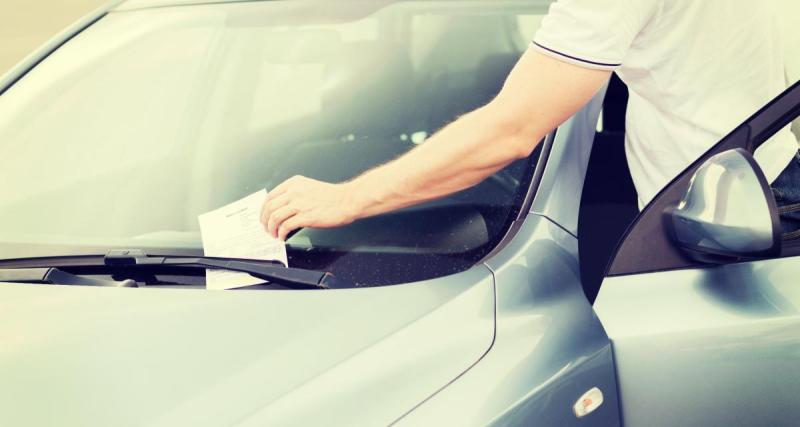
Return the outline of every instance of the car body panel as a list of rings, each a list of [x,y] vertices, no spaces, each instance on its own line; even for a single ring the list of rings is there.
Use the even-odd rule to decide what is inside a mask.
[[[622,414],[626,424],[633,426],[654,426],[696,425],[711,426],[752,425],[787,426],[796,425],[795,412],[800,385],[800,288],[797,284],[797,272],[800,268],[800,258],[796,257],[712,267],[606,278],[594,307],[612,340],[617,366]]]
[[[488,351],[494,338],[494,289],[491,271],[480,266],[454,276],[402,286],[326,291],[268,291],[194,292],[177,289],[68,287],[0,283],[0,369],[3,373],[3,386],[0,390],[0,425],[229,425],[234,423],[266,425],[386,425],[461,374]]]
[[[389,424],[455,380],[488,353],[494,338],[495,297],[492,273],[485,265],[456,275],[403,286],[318,292],[274,291],[198,292],[176,289],[116,289],[27,285],[0,283],[0,315],[6,327],[0,329],[0,338],[6,343],[0,355],[0,370],[7,373],[1,393],[0,424],[119,425],[321,424],[360,425]],[[191,2],[128,2],[115,2],[75,24],[26,59],[0,80],[0,93],[84,29],[112,10],[165,6]]]
[[[771,252],[754,255],[772,259],[748,261],[746,257],[717,259],[718,264],[699,261],[680,250],[680,244],[665,225],[665,213],[686,202],[684,197],[694,184],[709,186],[697,172],[710,163],[729,174],[748,175],[759,168],[747,155],[738,157],[752,163],[742,169],[729,165],[720,166],[716,161],[733,150],[753,151],[800,115],[800,84],[796,83],[763,107],[689,166],[650,203],[630,228],[615,256],[595,304],[595,309],[612,339],[616,361],[623,418],[627,424],[653,426],[692,425],[717,426],[746,425],[797,426],[794,411],[797,405],[800,380],[800,292],[796,279],[800,263],[795,241],[783,241],[778,256]],[[739,208],[764,199],[767,184],[762,175],[756,177],[762,183],[747,189],[738,188],[730,181],[710,193],[718,199],[735,198],[731,191],[750,192],[750,197],[739,195]],[[780,225],[777,220],[777,208],[771,200],[762,220],[771,222],[772,241],[780,240]],[[725,224],[724,212],[710,210],[715,224]],[[695,246],[687,250],[714,255],[716,250]],[[755,231],[758,224],[749,224]]]
[[[601,425],[619,425],[613,366],[609,342],[581,291],[577,265],[577,205],[557,196],[571,186],[568,195],[580,190],[603,92],[584,110],[561,126],[548,158],[548,162],[529,216],[509,245],[486,263],[465,273],[424,283],[370,290],[336,291],[316,308],[301,309],[307,303],[278,292],[279,302],[268,292],[197,295],[187,291],[81,289],[4,285],[0,292],[36,293],[32,300],[74,299],[37,328],[98,322],[99,326],[63,334],[62,341],[39,344],[46,353],[63,354],[66,360],[41,360],[23,350],[1,364],[18,372],[11,380],[30,396],[16,394],[18,404],[0,411],[0,420],[11,422],[34,419],[70,424],[190,424],[194,425],[245,424],[385,424],[405,414],[402,424],[459,419],[468,425],[534,423],[568,425],[578,422],[570,407],[589,387],[600,386],[607,402],[588,418]],[[347,329],[361,337],[362,351],[305,341],[319,359],[303,360],[317,370],[303,375],[288,358],[302,354],[300,341],[276,354],[267,343],[280,343],[269,330],[224,331],[225,324],[269,324],[270,310],[289,327],[321,318],[319,311],[351,306],[380,307],[383,297],[404,308],[364,330],[354,326],[359,309],[323,328],[305,331],[307,336],[337,338]],[[502,339],[494,351],[489,351],[494,337],[494,291],[490,268],[505,285],[502,295]],[[24,304],[6,313],[9,324],[28,323],[22,316]],[[241,355],[250,355],[250,362],[235,361],[233,353],[207,357],[225,346]],[[52,333],[16,328],[12,336],[50,337]],[[40,413],[27,406],[45,399],[50,409]],[[466,399],[474,403],[468,411],[453,412]],[[181,347],[167,346],[170,330]],[[262,339],[231,340],[245,333]],[[62,41],[53,41],[53,50],[72,36],[65,33]],[[96,20],[101,14],[76,27],[75,32]],[[103,364],[75,369],[80,362]],[[43,364],[48,368],[34,374],[30,370]],[[158,353],[159,361],[150,349],[171,348]],[[202,313],[183,306],[203,306]],[[47,381],[60,374],[65,381]],[[396,356],[408,347],[415,351]],[[275,368],[283,356],[283,369]]]
[[[592,148],[595,132],[607,89],[603,87],[587,105],[558,128],[548,160],[531,209],[532,213],[549,218],[574,236],[578,236],[578,217],[584,180]]]
[[[563,426],[588,424],[610,426],[619,425],[615,378],[610,342],[582,291],[577,260],[577,242],[575,238],[545,218],[531,215],[519,231],[518,238],[486,263],[494,270],[497,287],[497,335],[491,351],[466,373],[401,420],[400,425],[553,425]],[[572,405],[591,387],[600,387],[607,399],[599,409],[579,420],[572,411]]]
[[[318,425],[434,424],[447,425],[620,425],[622,417],[628,425],[787,425],[797,400],[800,295],[792,283],[798,258],[606,279],[593,312],[581,289],[577,244],[580,198],[603,95],[603,91],[584,109],[558,129],[533,203],[515,233],[485,263],[457,275],[401,286],[329,291],[263,291],[201,292],[161,289],[116,289],[0,284],[0,370],[4,375],[4,387],[0,389],[0,424],[119,425]],[[0,79],[0,93],[57,48],[106,13],[108,7],[89,16],[48,43]],[[604,405],[584,418],[577,418],[572,407],[593,386],[603,391]],[[209,2],[197,0],[130,0],[109,5],[116,11]]]

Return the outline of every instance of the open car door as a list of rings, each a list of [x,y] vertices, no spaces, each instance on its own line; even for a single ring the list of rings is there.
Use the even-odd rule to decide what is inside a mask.
[[[627,426],[722,426],[743,425],[784,426],[797,425],[796,411],[800,394],[800,245],[781,242],[775,202],[766,180],[749,154],[800,115],[800,83],[797,83],[727,136],[682,173],[653,200],[628,230],[612,260],[594,307],[612,341],[617,368],[622,414]],[[772,227],[760,236],[774,243],[737,254],[724,250],[725,238],[742,248],[753,243],[756,228]],[[753,212],[756,206],[763,206],[763,215],[740,223],[740,227],[724,227],[727,219]],[[680,237],[683,227],[695,234],[693,253]],[[676,209],[683,214],[693,209],[700,217],[675,217]]]

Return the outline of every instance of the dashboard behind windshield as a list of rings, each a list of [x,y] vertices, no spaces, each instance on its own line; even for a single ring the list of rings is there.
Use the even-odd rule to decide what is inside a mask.
[[[431,134],[459,116],[488,102],[500,89],[508,72],[529,43],[545,12],[545,5],[534,2],[253,2],[159,8],[110,13],[49,56],[0,97],[0,182],[4,183],[0,206],[0,258],[90,252],[119,247],[198,254],[202,249],[196,216],[298,174],[337,183],[392,159],[425,142]],[[471,189],[437,201],[332,230],[303,230],[288,241],[291,265],[305,268],[324,269],[367,285],[399,283],[454,273],[469,267],[494,247],[518,212],[532,176],[534,157],[515,163]]]

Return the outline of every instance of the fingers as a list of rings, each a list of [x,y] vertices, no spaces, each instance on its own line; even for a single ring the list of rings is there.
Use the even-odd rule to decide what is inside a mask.
[[[299,212],[297,208],[290,205],[286,205],[272,212],[269,217],[267,224],[267,232],[274,237],[278,237],[278,230],[281,225],[287,220],[294,216]]]
[[[267,229],[268,221],[271,215],[277,210],[287,205],[291,200],[287,193],[284,192],[280,195],[276,197],[267,199],[262,207],[261,215],[260,220],[266,231]]]
[[[267,199],[270,200],[276,198],[281,195],[287,192],[289,188],[298,184],[303,181],[304,177],[296,175],[284,181],[278,185],[268,192]]]
[[[300,215],[295,215],[286,220],[279,225],[278,230],[278,237],[281,241],[285,241],[287,236],[293,231],[300,228],[304,226],[304,218]]]
[[[309,193],[317,194],[313,192],[325,186],[320,183],[301,176],[295,176],[285,181],[269,192],[261,211],[261,220],[266,232],[275,237],[285,241],[288,235],[298,229],[309,225],[308,213],[303,210],[312,210],[313,203],[309,206]],[[312,201],[320,198],[315,198],[311,197]],[[310,221],[316,223],[319,221]],[[302,210],[299,206],[303,206]]]
[[[268,193],[261,211],[260,219],[265,228],[271,212],[285,205],[288,201],[283,198],[288,192],[289,188],[302,181],[303,177],[299,176],[293,176],[272,189]]]
[[[291,184],[289,180],[283,182],[268,192],[267,196],[267,200],[273,199],[285,193],[289,186]]]

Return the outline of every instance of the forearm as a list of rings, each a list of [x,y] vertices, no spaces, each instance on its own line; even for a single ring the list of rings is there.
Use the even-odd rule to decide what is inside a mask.
[[[439,132],[422,145],[396,160],[372,170],[346,183],[331,184],[299,176],[288,180],[273,189],[265,202],[261,218],[267,230],[276,237],[283,238],[291,231],[301,227],[334,227],[347,224],[357,219],[380,214],[441,197],[475,185],[515,160],[529,155],[546,133],[553,129],[581,108],[609,78],[609,72],[585,69],[550,58],[529,49],[518,62],[497,98],[486,106],[464,116]]]
[[[462,117],[433,136],[423,144],[395,161],[372,170],[346,184],[350,187],[356,216],[363,217],[376,215],[428,201],[474,186],[514,161],[529,155],[544,135],[513,120],[504,120],[497,108],[490,104]]]
[[[486,106],[464,116],[445,128],[422,145],[399,159],[370,171],[346,184],[351,200],[353,215],[356,219],[383,213],[441,197],[475,185],[512,162],[530,154],[546,133],[555,128],[584,105],[608,79],[610,72],[578,68],[529,50],[518,62],[497,98]]]

